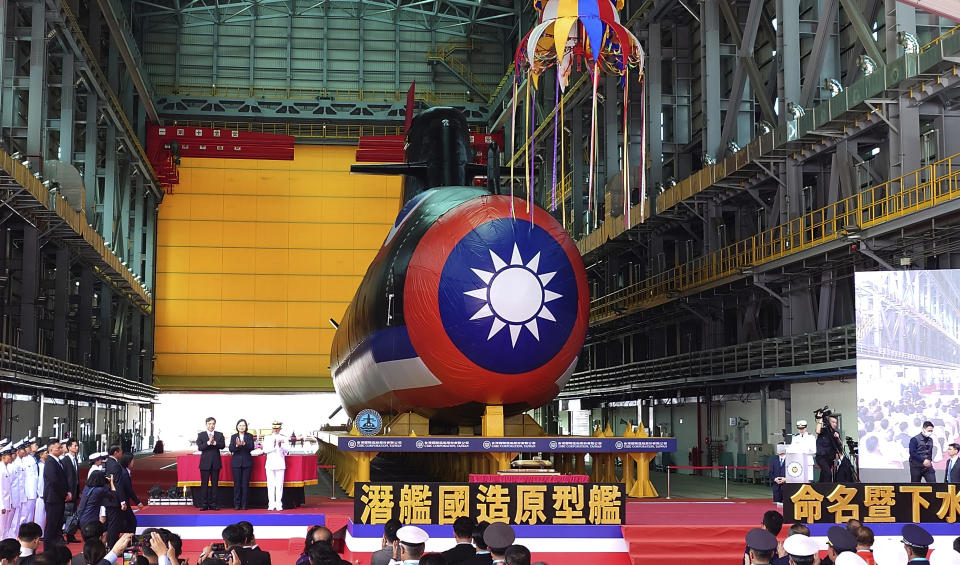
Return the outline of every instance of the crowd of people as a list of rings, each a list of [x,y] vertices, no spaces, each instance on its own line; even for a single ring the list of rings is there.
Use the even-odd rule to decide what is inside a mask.
[[[911,439],[925,420],[934,424],[934,431],[932,435],[932,462],[935,469],[945,468],[949,444],[960,442],[960,397],[937,390],[933,394],[923,393],[916,383],[901,384],[900,396],[894,400],[861,402],[858,411],[858,421],[860,441],[860,464],[862,468],[881,469],[906,469],[909,465]]]
[[[455,543],[451,548],[439,553],[425,553],[425,545],[430,536],[422,529],[415,526],[404,526],[396,519],[389,520],[384,526],[382,548],[371,556],[370,565],[489,565],[493,563],[504,563],[508,565],[530,565],[532,559],[530,550],[523,545],[513,543],[517,540],[513,529],[507,523],[479,521],[468,517],[459,517],[454,521],[453,528]],[[311,560],[309,565],[339,565],[336,561],[315,562]]]
[[[96,522],[105,524],[110,542],[115,542],[123,532],[135,532],[136,522],[133,507],[142,505],[133,489],[130,473],[133,466],[133,455],[122,451],[119,446],[113,446],[106,452],[89,455],[90,466],[82,493],[81,466],[78,441],[74,438],[52,439],[40,446],[34,436],[15,442],[0,440],[0,532],[6,539],[16,539],[26,525],[39,530],[45,549],[52,549],[66,542],[76,542],[76,533],[86,524]]]
[[[16,536],[0,541],[0,565],[114,565],[119,561],[131,565],[189,565],[182,557],[183,545],[181,537],[172,531],[162,528],[148,528],[138,535],[124,533],[111,543],[107,526],[98,520],[86,523],[80,528],[83,550],[74,556],[66,545],[55,545],[40,551],[42,529],[37,523],[29,522],[20,525]],[[394,519],[384,526],[383,549],[371,555],[370,565],[386,564],[401,565],[465,565],[503,563],[510,565],[531,565],[531,554],[524,545],[514,544],[515,536],[510,525],[498,522],[490,524],[460,517],[455,525],[455,546],[441,553],[425,553],[426,532],[417,526],[402,526]],[[252,524],[246,520],[226,526],[221,533],[222,541],[205,546],[196,561],[197,565],[272,565],[271,554],[258,546]],[[349,565],[334,548],[334,535],[326,526],[312,526],[307,532],[302,552],[295,565]]]
[[[744,565],[875,565],[893,561],[900,562],[906,561],[911,565],[957,565],[960,561],[960,536],[955,539],[951,547],[935,549],[931,555],[930,550],[934,542],[933,536],[919,525],[906,523],[901,530],[901,542],[905,556],[900,560],[877,559],[874,555],[875,536],[873,530],[856,519],[850,519],[844,526],[837,525],[829,528],[825,547],[812,537],[808,525],[797,523],[790,526],[786,538],[782,541],[778,541],[784,525],[783,514],[772,509],[764,514],[759,528],[750,529],[745,536],[746,545],[743,558]]]

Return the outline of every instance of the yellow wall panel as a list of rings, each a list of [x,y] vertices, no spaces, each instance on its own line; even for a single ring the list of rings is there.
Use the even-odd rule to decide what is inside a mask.
[[[288,249],[256,249],[255,258],[253,267],[255,274],[286,274],[288,269]]]
[[[189,285],[189,291],[188,298],[196,300],[211,299],[221,299],[222,275],[218,274],[195,273],[186,275]]]
[[[255,275],[255,299],[259,301],[282,301],[287,299],[289,280],[285,275]]]
[[[231,221],[222,223],[223,245],[224,248],[254,248],[258,246],[257,229],[259,225],[255,222]]]
[[[236,194],[225,197],[223,208],[223,219],[227,221],[257,221],[257,212],[256,208],[257,202],[257,196],[240,194]]]
[[[224,327],[238,327],[251,328],[254,326],[256,302],[252,301],[237,301],[223,302],[223,308],[221,312],[221,322]]]
[[[253,351],[254,343],[253,328],[221,328],[221,352],[225,354],[248,354]],[[233,356],[225,355],[225,359]]]
[[[189,267],[183,271],[198,273],[218,273],[223,272],[223,249],[219,247],[194,247],[188,248],[189,262]]]
[[[287,310],[287,321],[290,327],[320,327],[329,326],[329,322],[327,318],[321,318],[322,305],[318,302],[285,302]]]
[[[189,246],[220,247],[223,245],[223,232],[222,223],[218,221],[191,221],[189,227]]]
[[[165,390],[330,390],[329,349],[334,332],[328,319],[339,320],[399,210],[400,179],[348,174],[357,148],[348,146],[297,146],[294,161],[207,159],[183,159],[179,184],[164,200],[160,210],[157,267],[155,383]]]
[[[328,274],[327,270],[322,263],[324,251],[316,249],[290,249],[288,257],[287,273],[293,275],[299,274],[306,275],[317,273]]]
[[[265,327],[274,328],[282,328],[287,326],[287,312],[286,303],[278,301],[276,302],[254,302],[254,325],[259,328]]]

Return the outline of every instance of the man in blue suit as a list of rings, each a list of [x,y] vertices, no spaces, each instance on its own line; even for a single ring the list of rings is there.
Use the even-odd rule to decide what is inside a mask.
[[[786,444],[777,444],[776,449],[778,454],[771,458],[769,466],[769,477],[773,493],[773,501],[779,503],[783,503],[782,486],[786,481],[785,477],[786,473],[785,460]]]

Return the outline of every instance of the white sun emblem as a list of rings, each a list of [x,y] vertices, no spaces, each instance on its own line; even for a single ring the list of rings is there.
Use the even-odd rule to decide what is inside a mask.
[[[469,320],[475,320],[490,317],[494,317],[487,341],[491,339],[505,327],[509,328],[513,348],[524,326],[539,342],[538,318],[556,322],[554,315],[547,307],[547,303],[562,297],[562,295],[545,288],[557,272],[538,274],[540,256],[539,252],[524,265],[518,248],[515,243],[509,265],[491,250],[489,251],[493,265],[493,272],[475,268],[471,269],[483,282],[486,286],[463,293],[486,302]]]

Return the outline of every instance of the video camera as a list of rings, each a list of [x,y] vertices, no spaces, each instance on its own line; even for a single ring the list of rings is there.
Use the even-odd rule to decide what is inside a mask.
[[[224,543],[212,543],[211,546],[211,557],[229,563],[231,562],[231,551],[227,550]]]
[[[854,455],[858,455],[858,442],[851,437],[846,435],[845,440],[850,454]]]
[[[828,405],[825,405],[823,408],[815,410],[814,413],[816,419],[828,418],[832,415],[832,411]]]

